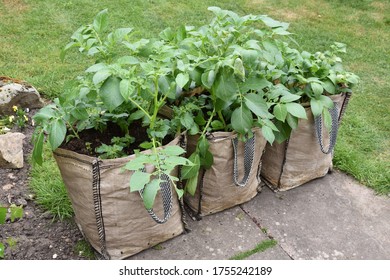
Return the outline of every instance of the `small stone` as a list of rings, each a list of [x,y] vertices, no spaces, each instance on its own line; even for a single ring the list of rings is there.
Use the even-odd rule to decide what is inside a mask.
[[[25,137],[25,135],[21,133],[7,133],[0,136],[0,168],[23,168],[23,140]]]
[[[53,216],[50,212],[47,212],[43,213],[40,217],[44,219],[52,219],[53,217]]]
[[[3,186],[2,189],[6,191],[11,189],[13,186],[12,184],[7,184]]]
[[[16,205],[20,206],[20,205],[24,207],[25,206],[27,206],[27,202],[24,198],[20,198],[16,200]]]
[[[53,247],[52,243],[51,245],[50,243],[49,248],[52,249]]]
[[[52,258],[55,259],[59,256],[57,254],[53,254]]]
[[[35,195],[33,194],[25,194],[24,196],[24,200],[25,199],[28,201],[30,201],[34,199],[35,197]]]
[[[17,178],[14,173],[9,173],[8,176],[9,179],[14,180]]]
[[[7,115],[13,112],[12,106],[18,106],[22,108],[30,108],[30,109],[43,107],[44,103],[43,103],[37,90],[32,86],[25,82],[6,77],[0,77],[0,115]]]

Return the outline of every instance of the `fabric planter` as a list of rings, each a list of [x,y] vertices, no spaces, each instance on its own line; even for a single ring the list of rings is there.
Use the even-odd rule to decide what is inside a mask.
[[[132,172],[123,169],[124,165],[135,158],[135,154],[123,158],[103,160],[59,148],[55,150],[54,155],[58,165],[75,213],[75,221],[86,239],[98,253],[106,259],[123,259],[162,242],[181,234],[184,230],[184,224],[182,220],[182,208],[173,188],[169,183],[167,189],[160,188],[156,198],[153,210],[148,215],[139,192],[130,192],[129,183]],[[179,136],[167,145],[178,145],[183,136]],[[153,166],[145,166],[148,173],[153,170]],[[170,194],[171,201],[167,200],[165,190]],[[163,199],[161,199],[161,193],[163,193]]]
[[[186,193],[184,200],[186,204],[194,216],[199,219],[204,216],[221,211],[248,201],[257,195],[260,182],[259,173],[261,161],[261,157],[266,144],[266,141],[259,128],[253,130],[255,136],[245,142],[239,141],[236,133],[226,132],[214,132],[207,137],[210,144],[210,151],[214,157],[214,162],[210,169],[200,171],[197,189],[194,197]],[[188,136],[188,153],[190,154],[195,150],[197,142],[198,136]]]
[[[325,176],[332,168],[333,148],[336,142],[337,130],[343,114],[346,108],[351,94],[342,93],[338,95],[330,96],[335,105],[333,112],[330,110],[332,117],[332,128],[329,133],[324,129],[321,118],[314,119],[309,106],[306,108],[307,116],[307,120],[301,119],[299,121],[297,129],[293,130],[289,139],[281,144],[275,143],[272,146],[267,144],[263,158],[263,162],[261,172],[261,177],[265,184],[275,191],[284,191],[301,185],[314,179]]]

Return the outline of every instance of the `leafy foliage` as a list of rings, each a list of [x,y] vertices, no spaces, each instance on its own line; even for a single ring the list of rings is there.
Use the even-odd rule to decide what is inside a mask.
[[[213,157],[209,150],[207,135],[217,130],[236,131],[242,140],[251,136],[253,127],[260,127],[266,140],[271,143],[284,141],[297,126],[298,120],[307,117],[303,104],[308,102],[314,115],[326,114],[333,104],[328,95],[349,91],[358,81],[358,76],[343,70],[341,58],[336,55],[345,52],[345,44],[335,43],[329,51],[312,53],[292,48],[289,43],[294,42],[288,29],[289,24],[277,21],[265,15],[241,15],[215,7],[208,8],[215,15],[209,24],[196,28],[192,26],[180,26],[175,30],[168,28],[162,31],[159,38],[132,40],[133,28],[120,28],[108,33],[108,14],[106,9],[97,15],[92,23],[81,27],[74,33],[62,53],[63,60],[67,52],[75,48],[81,53],[95,61],[79,79],[79,87],[68,90],[63,96],[41,110],[34,117],[38,125],[34,135],[34,146],[33,157],[37,163],[42,163],[42,144],[47,140],[53,150],[73,137],[79,137],[79,132],[92,128],[104,132],[109,123],[116,123],[122,128],[124,135],[129,135],[129,128],[135,120],[142,121],[150,140],[141,144],[140,148],[152,150],[150,154],[138,153],[135,160],[126,165],[126,169],[134,171],[130,184],[132,191],[144,190],[144,203],[148,209],[152,207],[156,193],[161,183],[162,174],[166,174],[174,185],[177,179],[169,175],[178,165],[182,165],[182,178],[187,180],[186,191],[193,194],[196,188],[198,172],[202,168],[210,168],[213,163]],[[186,159],[180,156],[186,151],[162,147],[162,142],[168,136],[184,132],[199,136],[195,152]],[[130,142],[113,142],[109,145],[103,145],[96,150],[103,159],[126,155],[123,150]],[[159,114],[167,106],[172,112],[167,118]],[[151,173],[143,171],[149,165],[155,167]],[[183,190],[176,189],[181,196]]]
[[[8,207],[6,207],[0,206],[0,225],[5,223],[6,221],[7,213],[10,212],[10,221],[14,223],[17,219],[21,219],[23,216],[23,210],[22,206],[17,206],[13,204]],[[16,244],[16,242],[13,238],[9,237],[6,241],[9,247],[13,248]],[[4,255],[5,247],[4,243],[0,242],[0,259],[4,258]]]

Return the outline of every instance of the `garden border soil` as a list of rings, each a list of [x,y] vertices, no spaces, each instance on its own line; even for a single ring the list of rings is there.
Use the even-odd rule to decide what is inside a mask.
[[[35,195],[29,187],[29,175],[31,168],[28,159],[33,147],[31,142],[31,138],[34,127],[29,125],[22,131],[27,137],[23,140],[24,158],[24,167],[21,169],[0,169],[0,205],[7,206],[11,204],[22,205],[24,210],[23,218],[12,223],[8,219],[5,224],[0,225],[0,241],[6,245],[4,260],[38,260],[61,259],[67,260],[72,259],[78,260],[85,259],[83,253],[77,250],[77,243],[84,240],[76,225],[72,219],[62,221],[54,220],[52,215],[46,212],[34,202]],[[7,243],[7,238],[11,238],[17,243],[11,248]],[[35,112],[32,111],[28,113],[29,120]]]

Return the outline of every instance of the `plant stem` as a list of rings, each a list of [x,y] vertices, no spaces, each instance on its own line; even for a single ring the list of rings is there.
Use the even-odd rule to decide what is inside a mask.
[[[209,126],[210,126],[211,122],[215,115],[215,108],[214,108],[211,114],[209,119],[204,128],[200,137],[200,138],[205,135]]]
[[[149,118],[150,121],[151,119],[151,117],[149,113],[133,99],[130,97],[129,96],[129,100],[139,109]]]
[[[227,126],[221,111],[218,111],[217,113],[219,118],[223,124],[223,125],[226,130],[226,126]]]

